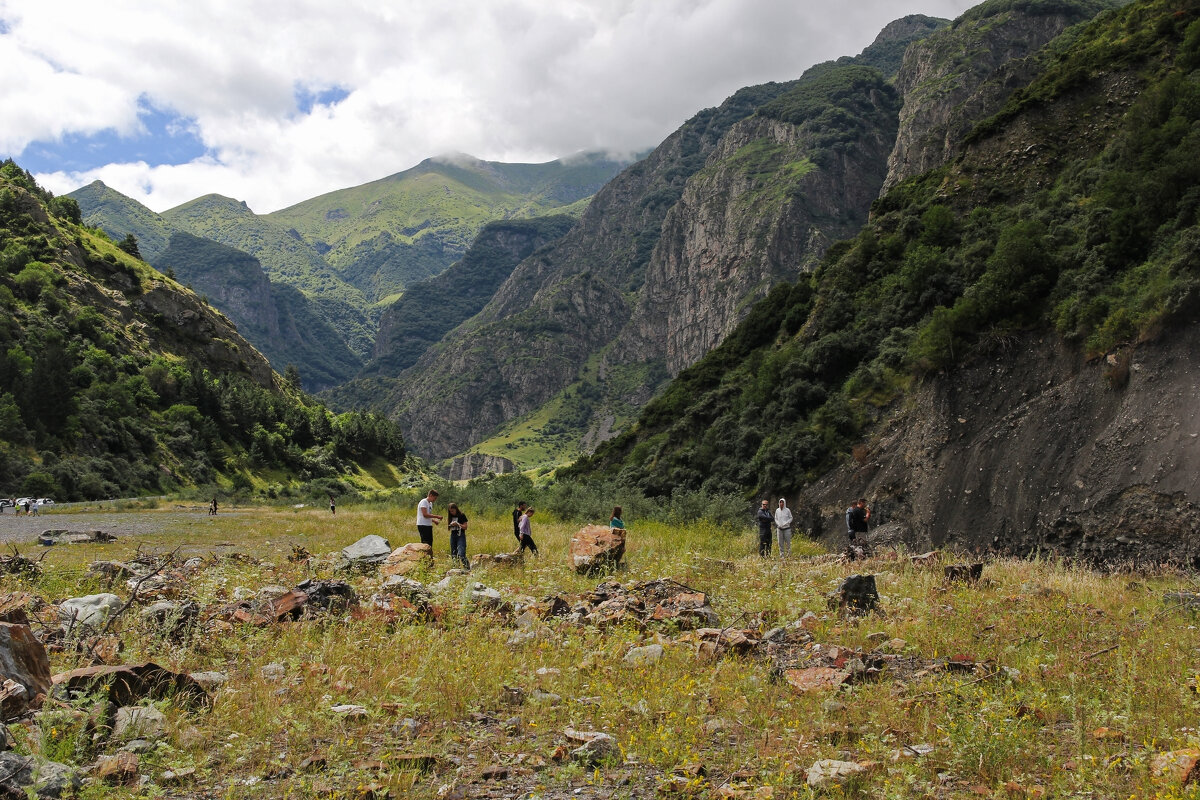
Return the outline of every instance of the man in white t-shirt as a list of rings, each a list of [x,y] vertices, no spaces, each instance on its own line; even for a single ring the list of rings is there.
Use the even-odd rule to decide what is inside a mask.
[[[438,496],[438,492],[431,489],[423,500],[418,505],[416,523],[421,542],[433,546],[433,525],[440,523],[442,516],[433,514],[433,504]]]

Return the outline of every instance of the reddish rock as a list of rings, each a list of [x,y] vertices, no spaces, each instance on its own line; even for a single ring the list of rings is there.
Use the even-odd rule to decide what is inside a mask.
[[[825,690],[834,690],[840,687],[849,677],[850,673],[845,670],[840,670],[829,667],[810,667],[812,668],[785,670],[784,676],[788,683],[800,693],[807,693]]]
[[[51,689],[51,677],[48,656],[44,647],[34,636],[31,628],[27,625],[0,622],[0,717],[8,718],[22,714],[26,709],[39,707],[43,697]]]
[[[415,569],[423,563],[431,564],[433,559],[432,546],[422,543],[409,543],[392,551],[380,567],[380,571],[383,576],[403,575]]]
[[[626,537],[624,530],[597,525],[589,525],[577,532],[570,542],[570,557],[575,571],[580,574],[591,574],[616,567],[620,563],[625,551]]]

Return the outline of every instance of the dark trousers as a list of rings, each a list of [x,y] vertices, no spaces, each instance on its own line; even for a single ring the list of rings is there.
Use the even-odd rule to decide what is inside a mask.
[[[425,525],[419,525],[417,526],[421,543],[427,544],[432,547],[433,543],[433,526]]]
[[[450,551],[452,559],[461,562],[465,569],[470,569],[470,564],[466,554],[466,532],[451,529],[450,534]]]
[[[518,552],[522,552],[527,549],[530,549],[535,556],[538,555],[538,549],[531,535],[525,535],[520,537],[520,546]]]
[[[760,528],[758,533],[759,539],[759,555],[765,557],[769,557],[771,553],[771,532],[769,528],[764,529]]]

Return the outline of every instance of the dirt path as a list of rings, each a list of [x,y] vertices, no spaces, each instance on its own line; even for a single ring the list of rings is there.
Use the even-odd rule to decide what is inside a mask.
[[[0,516],[0,544],[33,542],[45,530],[87,531],[99,530],[122,537],[165,532],[183,532],[194,530],[194,526],[211,524],[216,518],[210,517],[204,507],[182,508],[176,510],[126,511],[44,512],[38,516],[18,515],[7,509]],[[220,512],[220,516],[238,515],[238,510]]]

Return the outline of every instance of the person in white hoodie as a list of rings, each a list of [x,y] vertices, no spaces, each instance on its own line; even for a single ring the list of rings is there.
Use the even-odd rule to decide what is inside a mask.
[[[785,499],[779,498],[778,506],[774,513],[774,518],[777,530],[777,541],[781,558],[789,558],[793,531],[793,513],[787,506]]]

